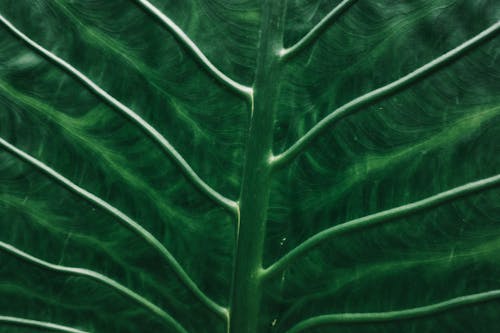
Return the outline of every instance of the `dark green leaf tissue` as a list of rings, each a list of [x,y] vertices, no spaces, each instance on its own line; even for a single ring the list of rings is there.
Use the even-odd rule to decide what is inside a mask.
[[[497,333],[500,325],[500,1],[494,0],[0,0],[0,332],[145,333]]]

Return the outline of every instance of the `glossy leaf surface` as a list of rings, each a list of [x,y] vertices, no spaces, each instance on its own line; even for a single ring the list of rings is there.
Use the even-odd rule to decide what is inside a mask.
[[[240,199],[266,197],[264,192],[247,193],[242,180],[254,155],[249,147],[266,134],[273,138],[274,168],[269,179],[269,199],[265,204],[262,292],[257,325],[258,332],[494,332],[500,330],[500,267],[499,143],[500,97],[500,4],[494,0],[360,0],[356,1],[286,0],[282,52],[273,54],[280,70],[269,74],[269,82],[254,80],[269,36],[265,20],[274,0],[129,1],[1,0],[0,5],[0,315],[0,332],[66,331],[71,332],[225,332],[234,297],[236,263]],[[263,86],[271,88],[270,133],[256,133]],[[393,91],[382,90],[396,80]]]

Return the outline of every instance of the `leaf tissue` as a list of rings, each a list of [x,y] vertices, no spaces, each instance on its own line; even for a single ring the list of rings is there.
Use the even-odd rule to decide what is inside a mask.
[[[500,3],[496,0],[78,0],[1,0],[0,5],[0,332],[110,332],[239,333],[500,332],[500,145]]]

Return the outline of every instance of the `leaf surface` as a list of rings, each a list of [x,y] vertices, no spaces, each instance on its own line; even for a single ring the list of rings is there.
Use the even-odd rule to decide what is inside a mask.
[[[0,332],[224,332],[231,291],[238,221],[237,215],[251,122],[251,99],[260,43],[267,38],[261,27],[263,0],[134,1],[3,0],[0,5],[0,181]],[[258,332],[494,332],[500,329],[498,320],[500,280],[500,199],[496,177],[500,172],[500,74],[499,3],[494,0],[327,1],[323,0],[288,0],[284,32],[283,70],[274,84],[277,88],[273,151],[278,159],[334,111],[364,95],[392,83],[487,31],[488,37],[399,90],[368,102],[328,125],[276,169],[272,176],[263,259],[264,268],[272,267],[302,243],[324,230],[398,207],[403,207],[488,178],[492,183],[396,218],[326,238],[264,278]],[[24,40],[12,27],[36,44]]]

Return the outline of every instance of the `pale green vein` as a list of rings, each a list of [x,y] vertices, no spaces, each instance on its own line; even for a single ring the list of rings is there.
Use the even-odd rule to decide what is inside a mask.
[[[30,222],[42,227],[49,233],[67,236],[68,232],[67,229],[54,223],[60,217],[51,215],[44,204],[30,199],[28,204],[24,198],[1,193],[0,196],[0,203],[1,203],[14,209],[20,214],[30,219]],[[135,273],[141,273],[142,271],[126,262],[108,247],[112,246],[112,242],[108,241],[100,240],[85,234],[72,232],[71,237],[72,241],[76,243],[81,243],[98,251],[105,254],[110,259],[120,265]],[[50,216],[50,218],[43,218],[46,216]]]
[[[1,15],[0,16],[0,22],[17,38],[24,42],[28,46],[35,51],[58,66],[67,73],[76,79],[110,106],[124,114],[133,122],[137,125],[157,143],[161,146],[163,150],[180,168],[188,179],[203,193],[214,201],[235,214],[237,203],[225,197],[216,191],[201,179],[176,149],[172,146],[168,140],[146,121],[136,113],[109,94],[86,76],[64,60],[60,58],[32,40]]]
[[[41,171],[58,182],[72,192],[78,195],[92,203],[118,219],[122,223],[145,241],[161,254],[166,260],[179,279],[207,308],[226,320],[227,314],[227,310],[214,302],[207,295],[202,292],[196,284],[189,276],[171,253],[165,248],[161,242],[134,220],[107,202],[82,188],[77,185],[42,162],[24,152],[11,144],[2,138],[0,138],[0,144],[3,148]]]
[[[322,243],[334,237],[344,233],[355,231],[389,221],[414,214],[423,210],[429,209],[463,197],[469,195],[495,187],[500,186],[500,175],[496,175],[491,177],[472,182],[440,193],[415,202],[379,212],[349,221],[326,229],[310,237],[263,271],[263,275],[267,278],[275,275],[285,269],[294,261]]]
[[[159,73],[147,64],[125,45],[118,40],[113,38],[99,30],[87,24],[74,14],[68,7],[68,2],[57,0],[52,4],[71,21],[78,29],[83,38],[91,42],[86,47],[98,47],[98,50],[108,52],[112,55],[114,59],[120,59],[124,65],[130,67],[146,80],[144,81],[158,92],[163,98],[167,99],[170,105],[169,111],[173,111],[178,118],[191,128],[196,130],[196,132],[206,138],[207,136],[206,130],[204,129],[195,121],[175,102],[173,96],[165,91],[164,87],[164,82]]]
[[[117,291],[126,297],[131,299],[146,309],[164,320],[178,332],[187,333],[180,323],[179,323],[166,312],[140,295],[112,279],[104,275],[94,271],[82,268],[70,267],[58,265],[50,263],[26,253],[11,245],[0,241],[0,249],[30,263],[51,271],[89,278],[105,285]]]
[[[325,300],[334,296],[336,292],[345,288],[353,288],[357,285],[377,281],[386,276],[395,276],[399,273],[424,266],[426,270],[431,269],[437,269],[445,271],[448,273],[451,266],[450,255],[450,249],[445,246],[445,250],[440,250],[439,256],[434,252],[421,252],[419,257],[413,258],[408,258],[380,263],[372,263],[354,266],[339,270],[335,268],[336,283],[329,288],[301,297],[292,303],[286,312],[280,316],[280,322],[284,323],[297,314],[306,306],[314,301]],[[453,265],[461,265],[456,267],[464,267],[480,260],[493,261],[494,263],[500,252],[500,238],[496,235],[492,235],[493,239],[486,242],[481,238],[478,242],[479,244],[463,250],[460,250],[453,255]]]
[[[458,297],[441,302],[425,306],[401,310],[369,313],[349,313],[322,315],[307,319],[299,323],[286,332],[288,333],[297,333],[306,330],[335,324],[356,323],[369,323],[386,322],[410,319],[431,316],[461,307],[474,305],[495,300],[500,298],[500,289]]]
[[[500,29],[500,21],[455,48],[410,73],[395,81],[356,98],[340,107],[321,120],[284,152],[272,158],[272,162],[275,168],[282,166],[293,159],[309,146],[318,135],[341,119],[352,114],[362,108],[400,91],[421,80],[463,56],[468,52],[492,38],[496,37]]]
[[[155,288],[161,296],[174,303],[179,302],[175,295],[162,288],[157,288],[159,285],[158,278],[145,274],[143,269],[136,265],[132,265],[121,257],[117,252],[112,250],[116,243],[116,239],[112,237],[105,240],[99,239],[86,234],[72,231],[69,234],[65,224],[60,223],[61,216],[53,215],[45,202],[31,199],[4,194],[0,194],[0,207],[9,207],[17,211],[13,214],[18,214],[29,219],[30,225],[34,224],[44,228],[45,232],[56,235],[59,240],[63,236],[71,235],[71,240],[73,244],[77,244],[81,248],[91,248],[95,251],[105,255],[107,259],[123,267],[127,267],[127,271],[141,277],[141,281],[145,284]],[[0,283],[0,290],[2,285]]]
[[[334,8],[318,23],[305,35],[297,42],[289,48],[285,48],[280,50],[279,55],[282,59],[289,59],[298,53],[302,50],[309,44],[319,37],[322,32],[330,25],[341,16],[344,11],[346,10],[358,0],[344,0]]]
[[[91,152],[95,153],[95,158],[101,160],[105,166],[107,166],[106,170],[115,172],[124,184],[126,184],[136,191],[146,194],[155,204],[159,210],[163,213],[162,216],[177,220],[186,218],[186,215],[175,211],[162,196],[162,194],[155,190],[139,176],[131,170],[125,167],[126,161],[123,156],[116,153],[104,145],[102,141],[94,138],[85,133],[84,128],[94,126],[95,121],[100,118],[94,114],[101,111],[97,108],[88,113],[83,117],[76,119],[67,115],[59,110],[41,100],[21,92],[0,79],[0,91],[6,94],[4,95],[21,107],[29,109],[53,121],[53,123],[61,128],[70,138],[74,142],[79,146]]]
[[[363,157],[360,161],[353,164],[346,170],[337,172],[341,175],[340,180],[329,186],[324,190],[325,195],[314,198],[314,206],[317,209],[322,209],[347,193],[354,186],[369,180],[371,175],[382,170],[386,170],[411,159],[419,159],[422,154],[436,149],[450,147],[452,143],[455,143],[472,135],[481,131],[482,126],[495,119],[495,117],[500,116],[500,106],[494,105],[490,106],[484,105],[463,109],[465,116],[449,124],[441,131],[423,141],[395,150],[387,154],[369,154]],[[308,205],[307,198],[304,204]]]
[[[230,78],[216,67],[204,54],[192,40],[186,35],[182,29],[178,26],[166,15],[147,0],[133,0],[136,2],[147,12],[155,17],[177,38],[196,58],[204,67],[207,71],[227,87],[250,99],[253,94],[253,90],[252,88],[239,83]]]
[[[38,329],[42,329],[59,332],[78,333],[88,333],[87,331],[83,331],[78,329],[50,322],[45,321],[41,321],[23,318],[10,316],[6,316],[0,315],[0,323],[14,325],[19,326],[30,327]]]

